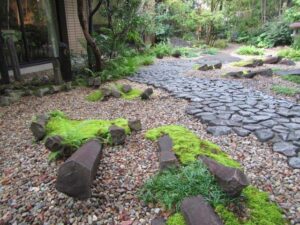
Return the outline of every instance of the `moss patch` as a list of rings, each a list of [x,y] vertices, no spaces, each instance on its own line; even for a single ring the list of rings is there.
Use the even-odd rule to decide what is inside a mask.
[[[285,80],[298,84],[300,84],[300,76],[298,75],[288,75],[284,76],[281,76],[282,79]]]
[[[167,126],[163,126],[153,129],[149,130],[146,134],[146,138],[150,139],[150,140],[154,141],[161,137],[162,135],[167,134],[169,135],[173,142],[173,150],[183,164],[187,164],[191,162],[196,161],[198,156],[202,155],[207,156],[215,160],[224,165],[237,168],[240,168],[240,164],[234,160],[229,157],[226,153],[222,152],[219,146],[208,141],[199,139],[195,134],[184,127],[175,125],[169,125]]]
[[[121,84],[114,84],[115,87],[121,92],[122,98],[129,100],[133,100],[134,99],[139,98],[143,91],[139,89],[134,89],[134,88],[130,91],[128,93],[124,93],[122,90],[123,85]]]
[[[168,218],[167,223],[166,221],[166,225],[186,225],[185,219],[184,218],[182,214],[180,213],[176,213],[174,214]]]
[[[299,93],[300,93],[300,89],[298,88],[287,87],[279,85],[273,85],[271,89],[273,89],[271,90],[275,92],[275,93],[289,96],[293,96]]]
[[[242,60],[235,62],[231,63],[232,66],[239,67],[244,67],[249,64],[253,63],[253,60]]]
[[[247,225],[280,225],[287,224],[287,221],[282,217],[282,213],[279,207],[275,204],[271,202],[268,197],[268,193],[260,191],[256,188],[252,186],[249,186],[243,190],[243,194],[245,198],[245,203],[246,207],[249,211],[249,216],[245,220],[241,220],[232,212],[227,209],[224,205],[220,205],[216,207],[216,211],[223,221],[225,225],[242,225],[240,224]]]
[[[54,111],[56,112],[50,113],[50,118],[46,126],[46,132],[48,136],[60,135],[64,140],[64,144],[74,147],[78,148],[79,147],[88,140],[94,138],[99,138],[105,141],[109,141],[109,127],[112,125],[116,125],[125,129],[126,133],[129,134],[131,129],[128,126],[128,120],[120,118],[113,120],[73,120],[64,115],[64,113],[59,111]]]
[[[102,100],[104,96],[103,95],[101,91],[99,90],[98,90],[91,92],[86,98],[86,100],[93,102],[100,101]]]

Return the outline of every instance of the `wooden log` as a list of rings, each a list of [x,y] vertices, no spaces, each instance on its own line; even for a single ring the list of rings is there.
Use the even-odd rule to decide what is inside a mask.
[[[22,80],[21,75],[19,61],[17,54],[17,53],[14,42],[13,42],[12,38],[8,38],[7,42],[10,55],[13,71],[15,80],[17,81],[21,81]]]
[[[102,153],[102,147],[101,143],[97,140],[91,140],[85,144],[74,153],[66,162],[62,164],[58,171],[58,174],[56,184],[56,189],[61,192],[73,197],[80,199],[86,199],[91,197],[91,188],[92,182],[95,177]]]

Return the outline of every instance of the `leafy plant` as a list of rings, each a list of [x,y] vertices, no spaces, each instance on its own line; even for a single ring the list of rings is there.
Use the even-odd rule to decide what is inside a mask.
[[[299,93],[300,93],[300,90],[296,88],[288,87],[277,85],[273,85],[272,88],[273,91],[278,94],[281,94],[289,96],[293,96]]]
[[[175,125],[171,125],[167,126],[162,126],[154,129],[148,130],[145,137],[151,140],[156,140],[165,134],[168,134],[174,143],[173,150],[183,164],[188,164],[188,163],[196,161],[198,156],[202,155],[210,157],[222,164],[227,166],[239,168],[241,166],[237,162],[229,157],[226,153],[222,152],[219,146],[213,143],[206,140],[202,140],[198,138],[195,134],[184,127]]]
[[[183,199],[190,196],[202,195],[211,205],[215,205],[224,204],[228,203],[230,200],[224,192],[220,188],[216,183],[213,176],[209,172],[207,168],[199,161],[196,162],[188,165],[189,166],[182,167],[178,169],[174,168],[173,169],[165,170],[156,175],[145,183],[141,191],[140,195],[142,200],[147,203],[159,203],[163,205],[168,209],[172,209],[174,206],[178,210]]]
[[[228,47],[228,41],[224,39],[220,39],[216,40],[213,44],[213,47],[220,49],[224,49]]]
[[[264,54],[264,50],[262,49],[257,48],[254,46],[243,46],[241,47],[237,50],[237,52],[238,54],[243,55],[262,55]]]
[[[151,50],[151,54],[152,52],[156,57],[161,58],[166,56],[170,56],[172,53],[172,48],[170,44],[164,43],[163,42],[158,44]]]
[[[279,56],[290,59],[297,61],[300,61],[300,50],[293,49],[291,48],[287,48],[289,49],[285,49],[278,52],[278,56]]]
[[[215,48],[206,48],[202,50],[201,53],[203,54],[212,55],[216,55],[217,54],[219,50]]]

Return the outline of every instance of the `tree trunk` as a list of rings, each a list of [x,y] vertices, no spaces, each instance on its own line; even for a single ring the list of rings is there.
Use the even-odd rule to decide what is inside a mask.
[[[13,39],[10,36],[7,40],[8,49],[10,54],[11,62],[13,70],[14,77],[15,81],[22,81],[22,79],[20,69],[19,60],[17,54],[17,53]]]
[[[79,21],[83,31],[83,33],[87,42],[87,43],[91,48],[95,57],[95,64],[96,62],[95,69],[99,72],[102,68],[101,56],[101,52],[95,41],[89,32],[88,22],[85,15],[83,14],[85,13],[84,6],[84,0],[77,0],[77,5],[78,15]]]
[[[5,59],[4,54],[4,40],[2,36],[1,29],[0,31],[0,67],[1,79],[1,83],[5,84],[9,84],[10,82],[9,76],[8,69]]]

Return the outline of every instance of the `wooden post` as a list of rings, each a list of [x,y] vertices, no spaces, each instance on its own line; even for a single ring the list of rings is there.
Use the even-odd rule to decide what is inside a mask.
[[[13,41],[11,37],[9,37],[7,41],[9,52],[12,64],[13,71],[15,80],[17,81],[21,81],[22,80],[21,75],[19,62],[15,46]]]
[[[61,85],[63,82],[60,68],[60,64],[59,59],[55,58],[54,58],[52,62],[53,66],[54,76],[54,83],[57,85]]]
[[[25,31],[24,20],[24,14],[22,6],[21,0],[17,0],[17,5],[19,14],[20,22],[20,28],[22,35],[23,45],[24,43],[25,57],[26,61],[29,61],[28,51],[28,47],[26,35]]]
[[[1,79],[1,83],[8,84],[10,83],[9,75],[8,70],[7,64],[5,60],[4,53],[4,40],[2,36],[1,29],[0,31],[0,67]]]

